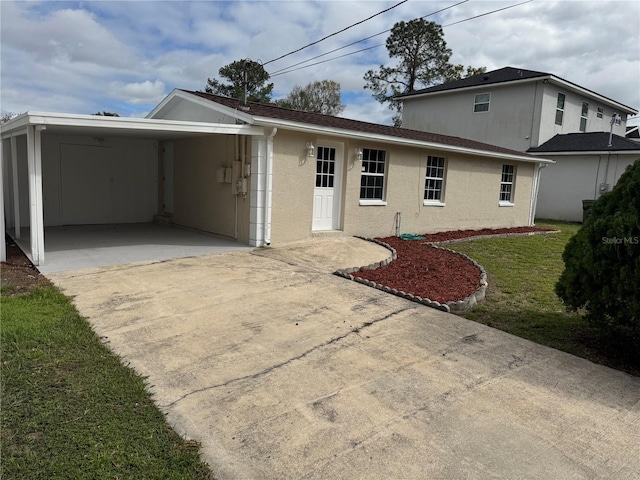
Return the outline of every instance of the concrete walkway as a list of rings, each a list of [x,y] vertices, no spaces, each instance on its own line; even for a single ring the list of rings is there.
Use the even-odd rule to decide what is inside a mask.
[[[142,375],[147,375],[156,399],[178,432],[203,443],[203,454],[218,479],[640,479],[640,378],[636,378],[451,315],[330,275],[333,269],[371,263],[388,256],[383,248],[354,238],[332,238],[249,252],[239,252],[48,275],[73,299],[101,337]]]

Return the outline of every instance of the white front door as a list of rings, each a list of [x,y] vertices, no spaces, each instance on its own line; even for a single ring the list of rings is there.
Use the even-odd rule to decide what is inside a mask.
[[[340,145],[324,145],[322,144],[317,147],[315,180],[312,229],[315,231],[328,230],[338,230],[340,227],[341,194],[342,172],[343,168],[342,149]]]

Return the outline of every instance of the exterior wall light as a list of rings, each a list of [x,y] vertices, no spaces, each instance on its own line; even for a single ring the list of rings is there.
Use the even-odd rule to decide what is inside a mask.
[[[359,161],[362,161],[363,159],[363,151],[362,149],[357,147],[357,148],[354,149],[355,158]]]
[[[307,152],[307,156],[310,157],[314,157],[315,152],[315,148],[312,142],[307,142],[306,144]]]

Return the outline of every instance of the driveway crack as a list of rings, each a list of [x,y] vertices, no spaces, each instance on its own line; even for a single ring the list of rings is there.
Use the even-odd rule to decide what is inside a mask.
[[[160,405],[161,408],[169,408],[174,406],[183,400],[195,394],[227,386],[242,381],[255,379],[268,374],[280,368],[302,359],[314,352],[318,350],[338,342],[351,335],[358,335],[364,329],[416,307],[410,306],[396,310],[384,316],[377,319],[365,322],[359,327],[357,327],[341,335],[328,340],[305,351],[300,354],[285,361],[271,366],[261,371],[251,374],[229,380],[225,382],[201,388],[187,393],[175,400],[165,405]]]

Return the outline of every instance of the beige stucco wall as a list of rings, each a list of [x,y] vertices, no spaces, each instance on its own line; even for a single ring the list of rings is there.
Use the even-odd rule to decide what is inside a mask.
[[[230,135],[211,135],[211,136],[174,140],[174,209],[173,220],[175,224],[235,238],[237,233],[239,241],[248,242],[248,221],[244,221],[248,214],[249,192],[245,197],[233,194],[231,184],[217,182],[217,170],[222,167],[231,167],[236,156],[235,147],[235,138]],[[239,221],[236,233],[236,217]]]
[[[582,200],[595,200],[603,193],[613,188],[626,168],[638,159],[638,155],[546,155],[544,156],[557,162],[542,169],[536,213],[536,218],[570,221],[582,221],[583,215],[583,209]],[[608,185],[601,190],[603,184]]]
[[[328,137],[315,138],[307,135],[280,130],[274,138],[272,245],[309,238],[312,234],[313,193],[315,182],[315,158],[305,157],[305,143],[311,140],[316,146],[324,142],[342,142],[344,155],[342,202],[342,231],[347,235],[386,236],[395,234],[396,214],[401,213],[401,233],[425,233],[449,230],[523,226],[528,224],[531,200],[531,190],[534,168],[533,164],[523,162],[515,163],[517,170],[514,207],[500,207],[498,202],[502,165],[509,162],[487,158],[447,154],[442,152],[359,141],[350,141],[346,138]],[[360,183],[360,163],[354,160],[353,151],[355,147],[384,149],[387,153],[386,206],[360,205],[359,199]],[[447,160],[445,206],[423,206],[424,180],[428,155],[444,156]]]

